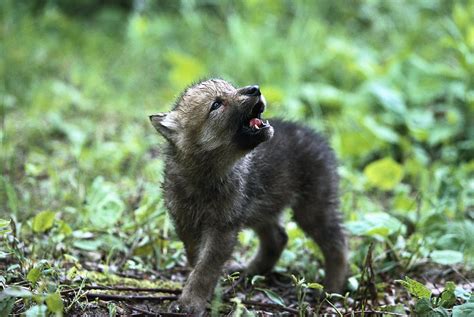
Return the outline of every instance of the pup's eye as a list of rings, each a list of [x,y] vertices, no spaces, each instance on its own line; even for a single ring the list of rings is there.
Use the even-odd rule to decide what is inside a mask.
[[[213,111],[221,107],[222,106],[222,102],[220,101],[214,101],[211,106],[211,111]]]

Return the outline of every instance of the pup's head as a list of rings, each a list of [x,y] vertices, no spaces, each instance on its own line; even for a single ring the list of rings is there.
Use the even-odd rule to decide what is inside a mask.
[[[210,79],[199,83],[186,89],[178,99],[172,111],[150,116],[150,120],[157,131],[179,150],[184,152],[189,151],[196,153],[203,153],[218,150],[231,151],[243,153],[251,150],[261,143],[270,139],[273,135],[273,127],[261,117],[266,105],[265,100],[258,86],[254,85],[240,88],[236,88],[226,81],[219,79]]]

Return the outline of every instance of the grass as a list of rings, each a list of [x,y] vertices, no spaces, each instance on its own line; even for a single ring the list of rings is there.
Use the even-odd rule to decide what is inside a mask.
[[[474,263],[474,160],[474,52],[474,2],[367,2],[249,1],[235,2],[175,2],[155,4],[147,2],[144,8],[124,10],[115,5],[97,6],[84,2],[79,13],[71,9],[73,5],[60,1],[25,4],[4,0],[1,13],[1,106],[2,173],[0,181],[1,287],[23,286],[31,293],[0,296],[0,308],[10,307],[16,313],[28,311],[78,311],[68,298],[59,296],[65,304],[60,310],[54,295],[87,275],[71,272],[72,267],[103,271],[107,273],[171,271],[185,264],[184,252],[161,201],[162,160],[159,153],[162,142],[149,123],[147,115],[168,110],[177,94],[187,85],[201,77],[218,76],[242,85],[258,83],[269,102],[268,115],[299,121],[327,134],[340,160],[342,210],[350,236],[352,272],[348,285],[349,295],[357,304],[369,300],[368,285],[376,285],[370,308],[380,307],[380,299],[400,279],[410,276],[429,286],[436,298],[436,289],[452,278],[458,287],[457,302],[446,306],[450,308],[463,302],[460,289],[472,291],[472,267]],[[300,297],[304,284],[318,281],[322,277],[320,252],[290,220],[287,229],[291,240],[276,270],[307,279],[294,282],[297,299],[284,298],[301,308],[305,300],[314,309],[313,300]],[[257,243],[251,231],[243,231],[238,254],[248,258]],[[406,309],[416,309],[402,292],[397,301]],[[368,246],[372,245],[373,277],[367,271]],[[256,286],[278,292],[283,290],[265,284]]]

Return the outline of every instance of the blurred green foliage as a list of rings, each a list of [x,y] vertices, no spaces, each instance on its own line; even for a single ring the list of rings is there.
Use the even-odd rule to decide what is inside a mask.
[[[94,259],[117,270],[171,267],[184,261],[182,245],[175,237],[161,200],[162,163],[159,152],[162,142],[149,123],[147,115],[168,110],[177,94],[190,83],[203,77],[218,76],[240,85],[259,83],[269,103],[268,115],[301,121],[327,134],[340,159],[342,206],[351,240],[354,278],[358,278],[369,243],[375,240],[379,271],[393,270],[400,277],[426,258],[441,264],[457,264],[469,269],[474,262],[474,1],[421,0],[417,1],[254,1],[74,1],[4,1],[0,4],[1,54],[1,124],[0,233],[3,258],[15,258],[24,276],[39,259],[47,259],[52,267],[67,254]],[[290,222],[287,228],[291,238],[277,269],[298,271],[311,282],[318,273],[314,256],[305,251],[318,249]],[[256,246],[252,233],[245,230],[240,240]],[[53,296],[47,306],[56,306],[57,298]],[[45,276],[35,278],[39,284]]]

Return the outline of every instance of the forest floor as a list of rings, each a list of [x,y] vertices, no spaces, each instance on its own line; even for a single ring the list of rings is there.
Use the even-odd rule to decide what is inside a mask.
[[[208,306],[207,315],[212,316],[383,316],[410,316],[419,302],[415,292],[403,286],[401,271],[395,267],[392,271],[381,272],[373,269],[372,254],[368,253],[358,288],[343,294],[329,294],[319,290],[319,284],[306,282],[287,272],[274,272],[264,277],[240,278],[237,273],[222,278],[213,300]],[[64,262],[62,271],[60,293],[67,316],[185,316],[185,314],[167,312],[169,304],[178,298],[182,287],[191,268],[185,266],[178,266],[165,270],[128,270],[114,273],[113,268],[100,265],[96,262],[84,261],[83,263],[75,262]],[[474,290],[474,272],[465,270],[462,266],[445,266],[428,263],[420,263],[409,272],[411,278],[421,282],[431,291],[431,298],[433,303],[445,296],[447,282],[456,284],[456,297],[454,305],[463,305]],[[25,309],[22,301],[17,300],[11,315],[22,315]],[[0,271],[6,271],[12,263],[5,262],[0,264]],[[447,309],[446,313],[451,313],[453,309]],[[472,316],[468,314],[459,316]]]

